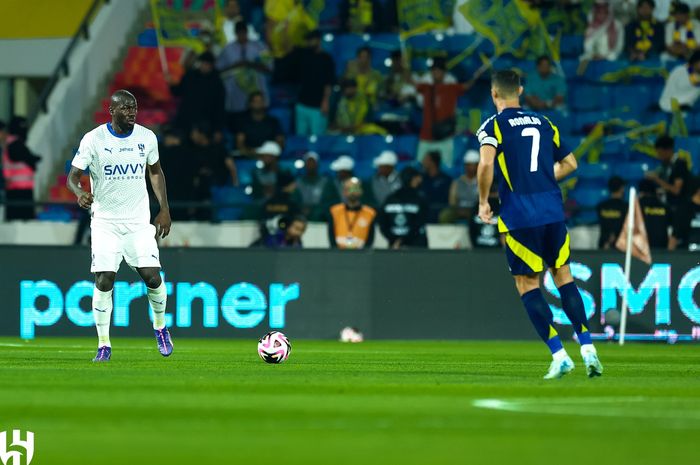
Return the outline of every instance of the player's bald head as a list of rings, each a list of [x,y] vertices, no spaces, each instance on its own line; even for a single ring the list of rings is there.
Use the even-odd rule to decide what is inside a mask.
[[[521,90],[521,83],[520,76],[515,70],[501,70],[495,72],[492,77],[492,88],[497,94],[500,99],[509,99],[518,98]]]
[[[123,105],[136,105],[136,98],[131,92],[121,89],[114,92],[111,97],[110,102],[110,108],[114,108]]]

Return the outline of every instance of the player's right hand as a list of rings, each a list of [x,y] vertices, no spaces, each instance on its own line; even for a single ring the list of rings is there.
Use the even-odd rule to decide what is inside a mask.
[[[88,192],[84,192],[78,199],[78,203],[81,208],[85,209],[89,209],[92,204],[94,200],[94,197],[92,193]]]
[[[479,218],[486,224],[493,224],[493,213],[491,207],[489,203],[479,203]]]

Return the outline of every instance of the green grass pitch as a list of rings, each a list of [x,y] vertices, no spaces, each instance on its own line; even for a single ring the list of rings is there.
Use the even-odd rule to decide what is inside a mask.
[[[598,345],[606,371],[602,378],[588,380],[581,365],[562,380],[542,381],[549,359],[545,346],[535,342],[367,342],[353,346],[330,341],[293,340],[292,357],[282,365],[267,365],[257,358],[255,341],[178,339],[175,332],[175,353],[163,360],[151,339],[113,339],[113,362],[101,365],[91,364],[96,340],[49,338],[28,342],[0,338],[0,431],[17,428],[35,432],[35,465],[218,464],[284,463],[289,464],[538,464],[559,462],[569,465],[698,463],[700,428],[700,347],[692,345]],[[566,348],[579,361],[577,346],[570,344]]]

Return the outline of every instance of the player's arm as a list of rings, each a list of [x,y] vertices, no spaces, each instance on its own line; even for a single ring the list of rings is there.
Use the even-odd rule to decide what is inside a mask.
[[[482,221],[489,224],[493,223],[492,218],[493,214],[488,200],[494,176],[494,167],[496,155],[496,149],[493,145],[483,144],[480,149],[480,162],[477,169],[477,175],[479,195],[479,216]]]
[[[564,157],[561,161],[555,163],[554,168],[555,179],[559,181],[563,179],[572,173],[577,169],[578,165],[577,161],[573,153],[569,153],[568,155]]]
[[[71,167],[66,184],[70,191],[74,193],[78,199],[78,203],[81,208],[89,209],[94,199],[92,192],[87,192],[81,187],[80,182],[82,175],[84,171],[76,166],[71,166]]]
[[[160,210],[154,221],[156,229],[156,237],[164,238],[169,234],[171,226],[171,220],[167,195],[165,177],[159,160],[148,166],[149,178],[154,192],[160,206]]]

